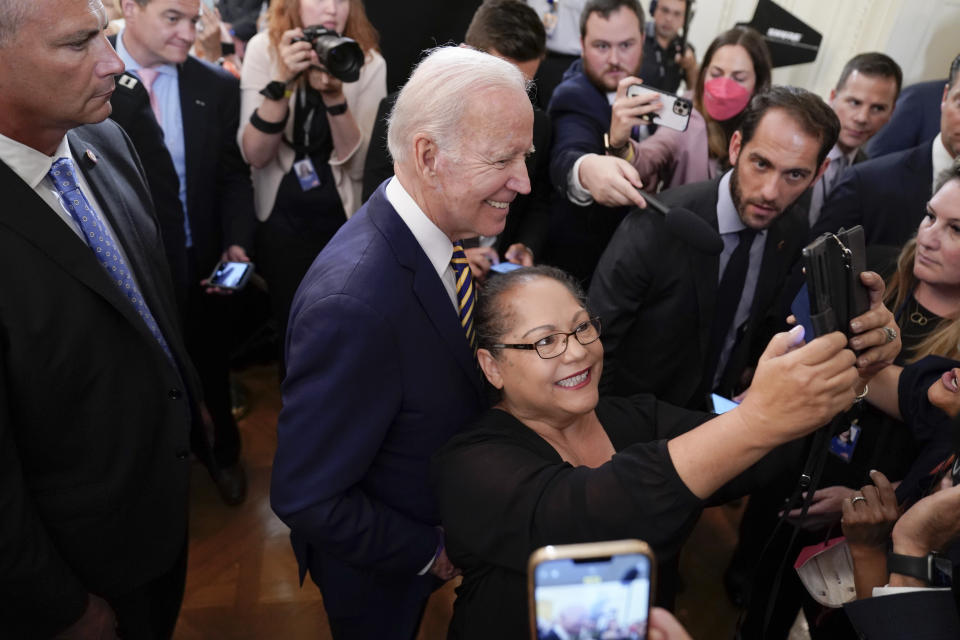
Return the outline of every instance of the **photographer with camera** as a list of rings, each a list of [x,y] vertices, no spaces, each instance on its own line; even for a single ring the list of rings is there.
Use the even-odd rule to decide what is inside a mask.
[[[241,121],[238,139],[244,156],[253,168],[256,215],[261,222],[257,242],[258,267],[269,286],[272,311],[282,340],[293,295],[312,261],[347,218],[359,207],[363,166],[379,102],[386,95],[386,64],[377,49],[378,34],[367,18],[361,0],[274,0],[270,6],[267,31],[254,36],[248,44],[241,81]]]

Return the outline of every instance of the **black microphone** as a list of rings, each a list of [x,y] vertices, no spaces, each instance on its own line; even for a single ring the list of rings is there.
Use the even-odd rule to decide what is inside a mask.
[[[648,207],[665,216],[666,226],[675,236],[683,240],[700,251],[709,255],[719,255],[723,249],[723,242],[718,232],[709,225],[703,218],[684,208],[668,208],[665,204],[649,194],[641,190],[641,194],[648,204]]]

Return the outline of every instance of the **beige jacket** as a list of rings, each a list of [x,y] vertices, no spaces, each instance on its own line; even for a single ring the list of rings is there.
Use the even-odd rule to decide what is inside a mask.
[[[336,157],[336,149],[332,152],[329,162],[338,193],[348,218],[359,208],[361,201],[362,176],[366,155],[380,100],[386,95],[386,63],[378,52],[370,51],[356,83],[344,83],[343,92],[361,132],[361,138],[354,149],[342,158]],[[275,55],[266,32],[260,32],[248,42],[242,71],[240,123],[237,138],[242,153],[242,134],[249,121],[251,115],[264,99],[259,93],[273,78],[276,65]],[[296,152],[288,145],[282,143],[276,156],[268,165],[260,169],[252,168],[252,178],[255,196],[255,207],[258,219],[264,222],[271,213],[282,178],[291,170]],[[290,115],[284,133],[286,139],[293,140],[294,118]],[[292,115],[296,93],[290,97],[289,109]]]

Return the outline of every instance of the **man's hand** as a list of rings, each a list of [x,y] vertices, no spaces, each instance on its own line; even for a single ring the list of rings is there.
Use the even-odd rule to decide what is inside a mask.
[[[649,124],[649,122],[641,116],[658,111],[663,107],[659,93],[651,91],[646,91],[631,97],[627,97],[627,90],[630,86],[642,84],[641,79],[631,76],[622,79],[619,83],[612,108],[611,123],[609,133],[609,143],[611,147],[621,147],[627,144],[633,127]]]
[[[736,411],[752,433],[757,434],[757,446],[773,447],[801,436],[826,423],[835,415],[847,409],[855,399],[854,386],[858,379],[854,354],[846,347],[846,337],[840,332],[830,333],[797,348],[803,341],[803,327],[799,326],[788,332],[775,335],[759,360],[749,393]]]
[[[928,389],[927,395],[930,402],[935,406],[943,411],[952,418],[955,418],[960,412],[960,368],[955,368],[947,372]]]
[[[532,250],[522,243],[513,243],[506,251],[504,256],[507,261],[516,264],[526,267],[534,266],[534,256]]]
[[[100,597],[89,594],[87,608],[81,618],[55,636],[53,640],[117,640],[115,615],[109,604]]]
[[[496,251],[491,247],[474,247],[463,250],[470,266],[472,276],[475,282],[482,283],[485,279],[492,265],[499,263],[499,257]]]
[[[597,203],[607,207],[628,206],[646,207],[646,203],[638,191],[643,186],[638,173],[632,165],[621,158],[591,154],[586,154],[579,166],[579,179],[581,184],[591,195]]]
[[[221,261],[246,262],[250,262],[250,259],[247,254],[244,247],[237,245],[230,245],[223,253],[221,257]]]
[[[850,340],[850,347],[859,353],[856,365],[862,379],[867,382],[881,370],[894,362],[902,347],[899,329],[892,312],[883,305],[884,284],[883,279],[877,274],[870,271],[861,273],[861,281],[869,289],[870,307],[868,311],[850,322],[850,327],[856,334]]]
[[[443,581],[448,581],[461,574],[461,570],[453,565],[449,559],[444,548],[434,562],[429,572]]]

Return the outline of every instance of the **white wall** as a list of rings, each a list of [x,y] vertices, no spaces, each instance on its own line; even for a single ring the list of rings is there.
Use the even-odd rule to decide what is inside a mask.
[[[778,4],[821,33],[823,38],[817,59],[812,63],[775,69],[773,78],[775,83],[803,86],[827,97],[846,61],[857,53],[874,50],[887,53],[900,64],[904,72],[905,84],[945,77],[951,60],[960,52],[960,0],[778,0]],[[750,21],[758,0],[697,0],[696,13],[690,29],[690,39],[701,56],[715,36],[740,21]]]

